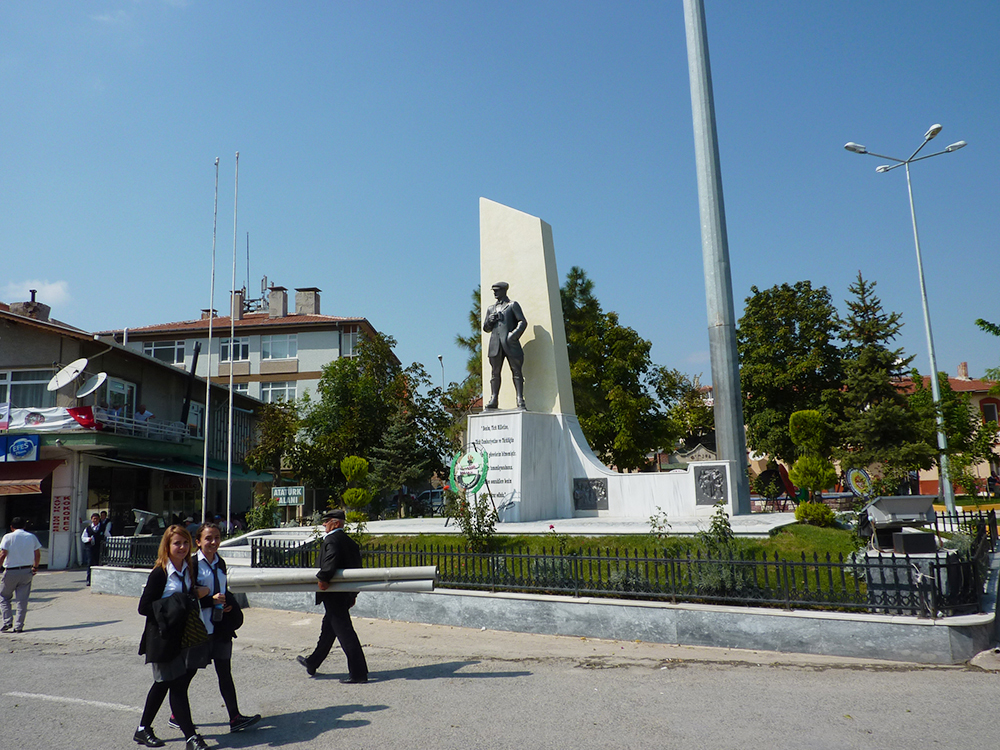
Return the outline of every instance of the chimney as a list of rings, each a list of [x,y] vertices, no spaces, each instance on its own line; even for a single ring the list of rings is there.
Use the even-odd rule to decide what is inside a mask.
[[[296,314],[303,315],[320,315],[320,299],[319,294],[321,290],[314,287],[309,287],[305,288],[296,288]]]
[[[201,309],[201,320],[206,320],[217,316],[217,311],[214,309]]]
[[[30,290],[31,297],[30,301],[24,302],[16,302],[9,305],[10,312],[29,318],[42,321],[48,321],[51,309],[50,306],[44,304],[36,301],[37,290]]]
[[[958,379],[963,380],[970,380],[968,370],[968,362],[960,362],[958,368]]]
[[[287,289],[279,286],[271,286],[268,299],[269,305],[269,318],[277,318],[286,317],[288,313],[287,294]]]
[[[242,320],[244,307],[244,294],[243,290],[237,290],[231,294],[231,315],[234,320]]]

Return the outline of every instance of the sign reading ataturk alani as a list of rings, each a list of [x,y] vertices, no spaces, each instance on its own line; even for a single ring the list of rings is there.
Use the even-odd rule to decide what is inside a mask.
[[[451,484],[459,487],[467,493],[475,493],[486,483],[488,468],[488,455],[486,451],[470,451],[455,456],[452,462],[451,471]]]

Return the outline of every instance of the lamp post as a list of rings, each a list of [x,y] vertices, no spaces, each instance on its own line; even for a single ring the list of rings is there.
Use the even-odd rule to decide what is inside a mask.
[[[443,355],[437,355],[441,368],[441,387],[443,393],[445,386],[445,373],[443,359]]]
[[[947,439],[945,431],[940,389],[928,302],[914,205],[910,171],[911,163],[958,150],[967,145],[965,141],[959,141],[938,152],[918,157],[917,155],[929,141],[936,137],[942,129],[941,124],[935,124],[925,133],[923,141],[910,157],[904,160],[871,152],[861,145],[851,142],[845,143],[845,149],[858,154],[867,154],[896,163],[891,165],[882,165],[876,168],[876,172],[883,173],[888,172],[900,166],[905,167],[916,253],[917,265],[923,308],[931,374],[932,395],[936,411],[938,449],[940,454],[939,463],[939,477],[945,503],[949,513],[956,513],[954,490],[950,480],[949,463],[947,455]]]

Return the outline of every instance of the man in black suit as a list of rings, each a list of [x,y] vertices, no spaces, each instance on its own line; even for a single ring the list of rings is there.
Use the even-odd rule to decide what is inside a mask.
[[[317,604],[322,602],[325,608],[319,639],[313,653],[309,657],[298,656],[297,661],[304,666],[311,677],[329,654],[335,640],[339,641],[348,661],[349,677],[340,681],[346,684],[364,683],[368,681],[368,669],[362,647],[353,626],[349,611],[356,601],[356,592],[328,592],[329,584],[334,574],[339,570],[362,567],[361,553],[357,544],[344,530],[346,516],[344,510],[329,510],[322,518],[326,534],[323,540],[320,553],[320,569],[316,575],[318,581]]]
[[[522,368],[524,356],[519,339],[528,326],[518,302],[509,300],[507,293],[509,286],[508,282],[497,282],[491,286],[497,301],[488,308],[484,321],[483,330],[491,334],[487,353],[491,366],[491,398],[484,409],[497,409],[503,362],[507,360],[511,371],[516,397],[516,404],[519,409],[525,409]]]

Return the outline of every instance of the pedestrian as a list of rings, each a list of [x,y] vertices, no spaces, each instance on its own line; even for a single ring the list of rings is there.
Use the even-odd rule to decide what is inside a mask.
[[[352,624],[349,610],[355,604],[357,592],[331,592],[327,590],[334,574],[339,570],[362,568],[361,552],[357,544],[344,530],[346,515],[342,509],[330,510],[321,517],[326,533],[320,550],[320,569],[316,574],[319,590],[316,595],[316,604],[323,603],[325,610],[320,635],[315,649],[309,657],[299,655],[296,660],[305,668],[310,676],[314,675],[329,653],[336,639],[347,656],[349,677],[341,680],[344,684],[368,683],[368,668],[361,644]]]
[[[209,640],[185,648],[181,642],[191,607],[200,608],[199,600],[209,596],[208,587],[198,587],[195,576],[195,562],[191,556],[192,540],[185,528],[173,524],[164,533],[159,546],[157,560],[139,600],[138,611],[147,618],[139,652],[152,667],[154,681],[147,695],[140,723],[133,736],[135,742],[148,747],[163,747],[165,743],[154,734],[152,724],[163,701],[168,694],[173,715],[186,740],[185,750],[209,750],[204,740],[198,733],[191,716],[188,688],[197,670],[207,665],[210,652]]]
[[[10,526],[11,532],[3,536],[0,542],[0,565],[4,568],[0,581],[0,611],[3,623],[0,632],[10,632],[19,633],[23,631],[31,585],[40,563],[40,554],[41,544],[35,535],[24,530],[24,520],[20,517],[13,517]],[[12,597],[16,605],[17,617],[13,618],[11,603]]]
[[[104,536],[101,529],[100,516],[96,512],[91,515],[91,523],[85,527],[81,535],[81,539],[83,543],[83,563],[87,570],[86,579],[86,585],[91,586],[91,570],[94,564],[100,565],[100,551],[104,541]]]
[[[100,511],[100,522],[103,539],[109,539],[112,535],[112,523],[108,516],[107,511]]]
[[[221,541],[221,531],[215,523],[205,523],[200,528],[195,540],[197,548],[197,585],[209,590],[208,598],[202,600],[202,619],[211,638],[211,658],[214,663],[220,690],[229,715],[230,732],[238,732],[260,721],[262,715],[245,716],[239,711],[235,684],[231,672],[232,642],[236,636],[235,631],[242,622],[242,613],[232,594],[228,591],[226,562],[217,554]],[[171,716],[170,724],[176,726],[175,716]]]

